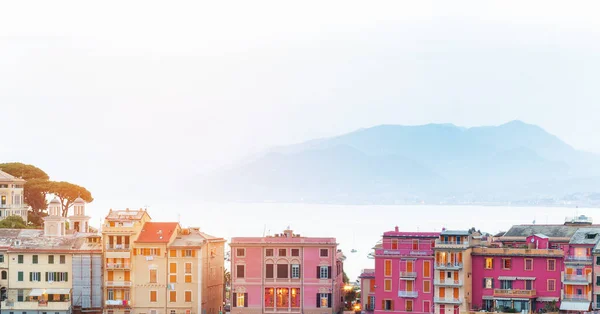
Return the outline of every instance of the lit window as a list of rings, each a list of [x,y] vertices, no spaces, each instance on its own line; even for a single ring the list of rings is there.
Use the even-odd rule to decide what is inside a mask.
[[[486,258],[485,261],[485,269],[493,269],[493,258]]]
[[[484,281],[484,288],[488,289],[492,289],[493,287],[493,278],[485,278]]]
[[[245,307],[245,294],[241,293],[237,293],[236,303],[236,307]]]

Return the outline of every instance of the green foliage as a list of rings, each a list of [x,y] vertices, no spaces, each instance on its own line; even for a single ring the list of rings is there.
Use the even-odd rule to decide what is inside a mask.
[[[25,180],[38,179],[45,180],[49,180],[49,176],[42,170],[32,165],[15,162],[11,163],[4,163],[0,164],[0,170],[1,170],[14,176]]]
[[[344,270],[343,275],[343,280],[344,284],[348,284],[349,283],[349,279],[346,273],[345,272]]]
[[[28,228],[27,227],[27,225],[23,219],[19,216],[12,215],[7,217],[0,221],[0,228],[22,229]]]
[[[346,305],[348,309],[352,309],[353,303],[357,298],[357,293],[354,289],[345,292],[344,299],[346,303]]]
[[[557,303],[556,301],[552,301],[550,302],[546,302],[543,309],[545,313],[546,312],[558,312],[559,310],[559,306],[558,308]]]

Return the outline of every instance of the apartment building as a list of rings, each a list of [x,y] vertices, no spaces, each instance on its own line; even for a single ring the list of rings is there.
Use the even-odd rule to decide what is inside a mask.
[[[596,311],[600,310],[600,241],[592,248],[592,252],[593,272],[592,270],[593,278],[593,292],[592,299],[593,299],[592,306],[592,310]],[[1,263],[0,266],[1,268]]]
[[[362,310],[367,313],[373,313],[375,306],[376,302],[375,293],[375,269],[363,269],[359,277],[360,282],[361,296]]]
[[[288,229],[278,235],[262,237],[236,237],[231,240],[232,307],[231,314],[268,313],[304,313],[309,314],[336,313],[343,309],[343,267],[344,255],[338,250],[335,238],[304,237]]]
[[[24,188],[25,180],[13,176],[0,170],[0,220],[8,216],[15,215],[20,216],[23,220],[27,222],[27,215],[29,207],[24,201]]]
[[[53,200],[48,207],[49,216],[45,217],[44,230],[28,229],[0,229],[0,245],[2,254],[0,258],[2,285],[6,294],[6,298],[1,305],[3,312],[11,314],[43,314],[47,313],[62,314],[81,311],[92,312],[100,312],[101,304],[101,282],[97,281],[101,272],[101,265],[91,265],[87,268],[74,267],[73,261],[80,261],[85,258],[99,260],[101,256],[101,244],[97,235],[86,233],[87,229],[81,232],[67,234],[66,225],[66,219],[60,215],[60,204],[57,200]]]
[[[469,231],[443,230],[435,242],[434,253],[435,251],[434,294],[434,313],[445,314],[456,314],[471,310],[471,294],[472,290],[471,271],[471,248],[473,244],[473,239]]]
[[[384,232],[381,247],[375,250],[375,306],[374,313],[380,313],[391,311],[405,313],[411,312],[420,313],[432,313],[434,297],[433,287],[434,273],[434,243],[441,233],[437,232],[400,232],[397,227],[392,231]]]
[[[182,228],[177,222],[153,222],[145,210],[132,210],[111,211],[106,218],[103,230],[106,272],[105,314],[121,313],[162,314],[216,314],[222,310],[223,300],[224,239],[211,236],[202,232],[197,228]]]

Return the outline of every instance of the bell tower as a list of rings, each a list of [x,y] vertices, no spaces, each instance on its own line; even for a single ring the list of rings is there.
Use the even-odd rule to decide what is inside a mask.
[[[44,217],[44,234],[47,236],[56,236],[56,237],[65,235],[66,224],[67,220],[61,214],[62,205],[59,200],[55,197],[48,205],[48,216]]]
[[[70,224],[69,225],[69,230],[73,230],[75,232],[81,232],[85,233],[89,232],[89,228],[88,224],[89,224],[90,217],[85,215],[85,207],[86,203],[82,198],[78,197],[74,202],[73,209],[74,210],[73,215],[69,217]]]

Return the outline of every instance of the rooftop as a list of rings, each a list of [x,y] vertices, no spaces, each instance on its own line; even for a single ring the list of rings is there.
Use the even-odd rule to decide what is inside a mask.
[[[146,222],[143,227],[135,243],[168,243],[172,235],[176,232],[180,225],[176,222]]]
[[[469,231],[463,230],[443,230],[441,233],[441,235],[450,235],[467,236],[469,235]]]
[[[410,232],[392,231],[388,231],[383,234],[384,237],[395,237],[416,238],[435,238],[439,237],[440,233],[438,232]]]
[[[227,241],[223,238],[220,238],[201,232],[199,228],[187,228],[180,234],[179,234],[170,246],[173,247],[178,247],[201,246],[207,241],[220,241],[224,242]]]
[[[106,217],[106,219],[111,220],[140,220],[142,219],[144,215],[148,215],[146,211],[142,209],[136,210],[128,210],[130,209],[122,210],[113,210],[111,209]]]
[[[24,183],[25,181],[25,180],[18,178],[15,177],[7,173],[0,170],[0,182],[15,182]]]
[[[583,226],[571,225],[514,225],[501,237],[527,237],[531,235],[537,234],[541,234],[545,235],[550,238],[571,238],[577,231],[577,230]],[[600,227],[600,226],[596,225],[591,225],[588,227]]]
[[[579,228],[571,238],[569,242],[571,244],[584,244],[595,245],[600,238],[600,228]]]
[[[101,242],[93,243],[88,243],[87,238],[92,237],[97,237],[97,234],[85,233],[79,233],[71,234],[60,237],[51,237],[45,236],[42,229],[0,229],[0,247],[12,251],[27,251],[29,250],[37,252],[50,251],[67,251],[74,250],[95,251],[93,250],[101,251]]]

